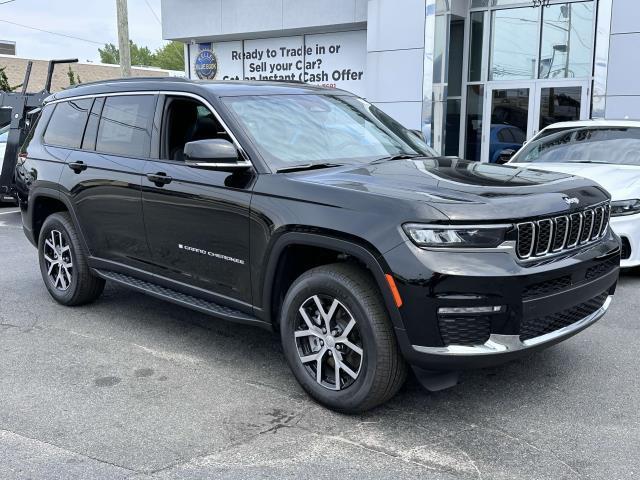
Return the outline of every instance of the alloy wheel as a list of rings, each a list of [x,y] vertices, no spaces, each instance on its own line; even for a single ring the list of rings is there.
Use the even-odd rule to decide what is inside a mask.
[[[336,299],[326,295],[314,295],[303,302],[298,311],[296,328],[294,334],[299,357],[306,371],[317,383],[330,390],[342,390],[353,384],[358,377],[363,363],[364,350],[362,344],[362,338],[356,321],[346,306]]]
[[[44,251],[43,253],[49,280],[56,289],[61,291],[65,291],[71,286],[73,271],[73,265],[70,246],[66,238],[63,233],[57,230],[51,230],[49,237],[45,240]]]

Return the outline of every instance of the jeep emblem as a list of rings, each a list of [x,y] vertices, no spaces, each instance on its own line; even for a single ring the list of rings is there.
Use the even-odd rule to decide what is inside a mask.
[[[567,196],[564,196],[563,199],[565,203],[569,206],[573,205],[577,205],[581,202],[580,201],[578,198],[574,197],[571,198]]]

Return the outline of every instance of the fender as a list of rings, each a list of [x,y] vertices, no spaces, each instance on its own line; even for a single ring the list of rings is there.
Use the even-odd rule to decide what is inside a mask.
[[[368,248],[351,241],[315,233],[297,232],[288,232],[281,235],[276,241],[269,253],[269,261],[265,270],[263,286],[263,313],[267,321],[271,322],[272,300],[273,287],[278,264],[285,248],[294,245],[302,245],[325,248],[345,253],[357,259],[367,266],[371,272],[381,292],[385,305],[395,328],[404,328],[400,313],[397,307],[385,277],[385,273],[390,273],[390,269],[380,253],[373,254]]]
[[[59,190],[48,187],[44,187],[34,186],[30,191],[27,210],[28,229],[32,232],[34,246],[37,246],[37,239],[35,238],[34,225],[34,209],[33,207],[38,199],[43,198],[51,198],[59,201],[65,205],[71,217],[72,222],[77,231],[83,247],[86,252],[90,252],[81,227],[76,214],[73,204],[69,198],[62,194]]]

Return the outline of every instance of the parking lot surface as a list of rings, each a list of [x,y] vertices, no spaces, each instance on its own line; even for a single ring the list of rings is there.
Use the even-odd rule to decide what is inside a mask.
[[[0,479],[63,479],[344,478],[513,479],[625,479],[640,478],[640,384],[638,380],[640,341],[640,275],[624,275],[609,314],[596,325],[559,346],[502,367],[463,373],[459,386],[439,393],[425,393],[412,378],[393,401],[362,416],[345,416],[328,411],[309,400],[288,371],[276,334],[223,322],[110,284],[98,303],[78,308],[65,308],[52,301],[41,281],[35,249],[25,240],[16,208],[0,208],[0,427]]]

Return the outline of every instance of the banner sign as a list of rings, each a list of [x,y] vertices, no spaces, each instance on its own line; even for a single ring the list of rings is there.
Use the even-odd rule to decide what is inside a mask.
[[[191,78],[226,80],[269,80],[300,81],[332,88],[341,88],[360,95],[364,95],[365,85],[366,49],[366,30],[335,33],[211,43],[206,43],[190,46],[191,66]]]

